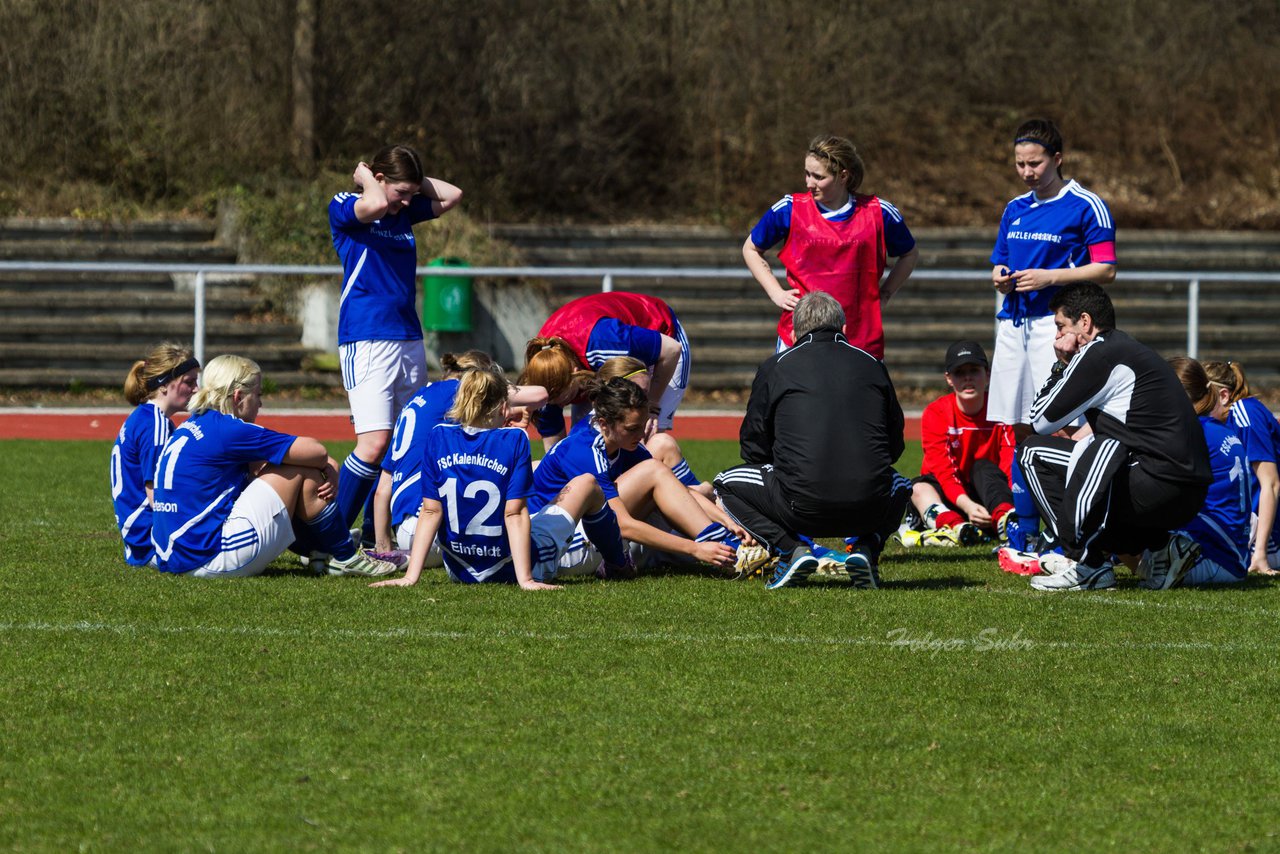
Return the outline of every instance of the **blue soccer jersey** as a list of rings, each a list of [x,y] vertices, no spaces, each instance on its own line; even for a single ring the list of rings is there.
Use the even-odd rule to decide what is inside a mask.
[[[155,553],[151,542],[152,512],[145,485],[153,480],[157,460],[173,429],[173,423],[153,402],[148,401],[137,406],[122,425],[112,449],[110,459],[110,484],[116,521],[124,543],[124,558],[129,564],[137,566],[146,565]]]
[[[792,197],[789,193],[767,210],[751,231],[750,237],[753,244],[761,250],[766,250],[785,240],[791,229]],[[899,257],[914,249],[915,240],[898,209],[881,197],[880,201],[887,256]],[[835,222],[845,222],[854,215],[855,203],[852,195],[846,205],[834,211],[817,205],[824,219]]]
[[[564,439],[555,444],[539,464],[534,473],[534,493],[530,499],[530,510],[535,513],[556,498],[564,486],[575,477],[588,473],[594,475],[606,501],[618,496],[615,480],[628,470],[651,456],[642,444],[633,451],[619,450],[611,456],[607,453],[604,438],[593,423],[593,415],[589,414],[578,422]]]
[[[1250,532],[1250,470],[1245,456],[1244,445],[1234,429],[1207,416],[1200,416],[1214,478],[1201,511],[1183,530],[1200,545],[1204,556],[1238,577],[1244,578],[1249,560],[1248,548]]]
[[[182,573],[202,567],[225,548],[242,548],[246,543],[223,543],[221,530],[236,500],[251,480],[246,465],[261,460],[280,465],[296,437],[254,425],[215,411],[205,411],[190,418],[175,430],[161,452],[155,475],[152,539],[156,549],[157,567],[165,572]]]
[[[422,464],[424,497],[439,501],[442,506],[442,523],[437,534],[445,567],[454,580],[466,583],[493,582],[515,583],[516,579],[505,522],[506,501],[530,497],[533,482],[530,444],[526,433],[520,428],[478,429],[442,423],[429,431]]]
[[[1086,265],[1095,260],[1114,263],[1113,248],[1103,257],[1092,259],[1088,247],[1100,244],[1114,245],[1115,229],[1109,208],[1100,197],[1070,179],[1055,197],[1045,200],[1038,199],[1031,191],[1008,202],[1003,214],[990,261],[1014,271],[1029,269],[1065,269]],[[1037,291],[1008,293],[997,316],[1005,320],[1053,315],[1048,306],[1059,287],[1049,287]]]
[[[458,379],[445,379],[420,388],[398,417],[389,451],[384,458],[382,467],[392,478],[392,493],[390,513],[392,525],[398,527],[407,518],[418,515],[422,501],[421,468],[427,439],[433,427],[446,421],[446,414],[453,404],[459,383]]]
[[[339,344],[371,340],[417,340],[423,337],[415,305],[416,245],[412,225],[435,217],[433,200],[418,194],[397,213],[369,223],[361,223],[354,212],[360,194],[344,192],[334,196],[329,205],[329,218],[333,244],[344,269],[344,275],[339,306]]]
[[[1237,401],[1231,405],[1228,421],[1237,432],[1244,444],[1245,456],[1250,465],[1266,462],[1277,464],[1280,459],[1280,423],[1265,405],[1258,398],[1248,397]],[[1255,514],[1258,510],[1260,485],[1254,477],[1251,493],[1251,509]],[[1280,523],[1273,528],[1271,538],[1271,552],[1280,544]]]

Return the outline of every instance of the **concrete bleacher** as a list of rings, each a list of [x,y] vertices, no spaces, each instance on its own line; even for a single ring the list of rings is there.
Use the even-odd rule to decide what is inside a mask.
[[[743,270],[741,278],[723,279],[614,277],[615,289],[652,292],[673,304],[694,344],[692,382],[696,391],[747,390],[759,362],[772,352],[778,313],[744,269],[740,251],[742,236],[723,228],[696,226],[568,226],[494,225],[493,236],[515,246],[529,265],[607,267],[710,267]],[[118,387],[130,365],[152,341],[191,341],[194,327],[191,275],[0,271],[0,388]],[[986,278],[992,232],[984,229],[918,229],[921,258],[915,274],[885,311],[886,361],[901,388],[937,388],[945,345],[963,336],[991,344],[995,296]],[[1138,278],[1141,270],[1280,271],[1280,233],[1125,232],[1118,239],[1123,275],[1113,288],[1121,326],[1169,356],[1186,351],[1186,280]],[[184,221],[111,226],[86,220],[0,220],[0,260],[133,261],[224,264],[236,262],[236,253],[209,221]],[[304,368],[318,351],[302,345],[301,322],[266,311],[251,277],[211,278],[207,294],[207,355],[237,351],[257,360],[277,387],[337,386],[337,374]],[[1257,385],[1280,388],[1280,353],[1275,318],[1280,317],[1280,285],[1249,280],[1230,283],[1204,283],[1201,289],[1200,356],[1241,360]],[[601,288],[599,277],[546,280],[550,307]],[[973,281],[931,279],[930,270],[973,270]],[[523,342],[510,341],[503,361],[514,362]],[[464,335],[450,345],[470,346]]]
[[[151,344],[163,340],[191,344],[194,329],[193,276],[150,273],[108,273],[0,270],[0,387],[61,389],[120,386],[129,368]],[[0,219],[0,259],[16,261],[88,261],[227,264],[236,263],[236,251],[219,238],[213,221],[152,222],[117,225],[70,219]],[[303,371],[302,364],[314,352],[300,344],[300,323],[262,311],[262,300],[249,277],[221,277],[206,295],[206,353],[236,352],[255,359],[279,387],[336,384],[334,376]]]
[[[613,278],[615,290],[644,290],[666,299],[678,313],[693,343],[693,387],[702,390],[749,387],[757,363],[772,352],[778,313],[743,267],[741,247],[744,236],[722,228],[689,226],[493,226],[493,235],[516,246],[531,264],[566,266],[742,267],[745,276],[740,280],[656,279]],[[886,363],[900,388],[937,387],[944,349],[953,339],[972,338],[989,347],[993,341],[995,297],[988,278],[993,229],[916,229],[921,255],[916,272],[885,310]],[[1186,353],[1187,285],[1182,279],[1136,279],[1142,271],[1280,271],[1280,233],[1121,231],[1117,238],[1123,277],[1112,287],[1121,326],[1168,356]],[[1280,386],[1280,348],[1275,321],[1280,315],[1280,285],[1258,281],[1201,284],[1200,357],[1206,359],[1232,358],[1241,361],[1260,385]],[[601,289],[599,277],[553,282],[555,304]],[[930,270],[974,270],[973,282],[930,278]]]

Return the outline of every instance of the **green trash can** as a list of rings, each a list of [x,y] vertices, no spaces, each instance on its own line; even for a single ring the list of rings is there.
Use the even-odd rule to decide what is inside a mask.
[[[424,292],[423,315],[423,325],[426,330],[449,332],[469,332],[472,328],[472,278],[461,276],[444,276],[424,274],[423,279]],[[470,266],[465,260],[455,257],[439,257],[429,261],[427,267],[465,267]]]

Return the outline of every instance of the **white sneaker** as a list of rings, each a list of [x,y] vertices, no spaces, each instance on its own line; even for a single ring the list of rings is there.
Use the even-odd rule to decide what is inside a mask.
[[[328,565],[328,571],[330,575],[348,575],[368,577],[381,577],[397,572],[397,567],[391,562],[375,559],[362,549],[357,549],[355,553],[351,558],[344,560],[330,558]]]
[[[731,577],[735,580],[745,580],[763,574],[763,572],[774,560],[767,547],[759,545],[741,546],[737,549],[735,566]]]
[[[1139,586],[1145,589],[1166,590],[1178,584],[1199,558],[1201,553],[1199,545],[1183,533],[1174,533],[1164,548],[1145,553],[1139,565],[1142,578],[1139,582]]]
[[[1041,557],[1041,568],[1052,574],[1033,577],[1030,583],[1033,589],[1045,591],[1073,591],[1106,589],[1114,587],[1116,582],[1112,568],[1108,565],[1096,568],[1081,564],[1058,553],[1051,553]]]

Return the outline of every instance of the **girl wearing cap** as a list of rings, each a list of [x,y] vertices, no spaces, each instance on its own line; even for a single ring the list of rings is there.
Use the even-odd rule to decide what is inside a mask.
[[[124,396],[135,408],[123,424],[111,451],[109,471],[114,512],[124,545],[124,558],[129,565],[140,566],[154,564],[154,549],[151,540],[154,471],[160,452],[173,430],[172,416],[185,410],[196,390],[200,365],[190,349],[169,343],[161,343],[152,348],[145,358],[134,363],[124,382]]]
[[[953,342],[946,354],[944,377],[952,392],[934,401],[922,412],[921,433],[924,456],[920,475],[913,484],[912,503],[926,526],[921,541],[924,545],[973,545],[980,541],[983,530],[992,533],[1003,531],[1005,518],[1013,508],[1009,480],[1015,444],[1011,427],[988,420],[986,411],[989,374],[985,350],[976,341]]]
[[[819,136],[811,141],[804,160],[806,193],[788,194],[766,211],[743,244],[742,255],[750,272],[782,314],[778,326],[778,351],[793,345],[792,313],[803,294],[816,290],[830,293],[843,307],[846,319],[844,331],[849,342],[883,360],[884,351],[881,308],[910,276],[917,259],[915,241],[896,206],[875,196],[857,193],[864,175],[864,166],[851,140],[836,136]],[[779,259],[787,271],[787,287],[780,286],[764,253],[781,242]],[[882,283],[888,257],[897,258]]]

